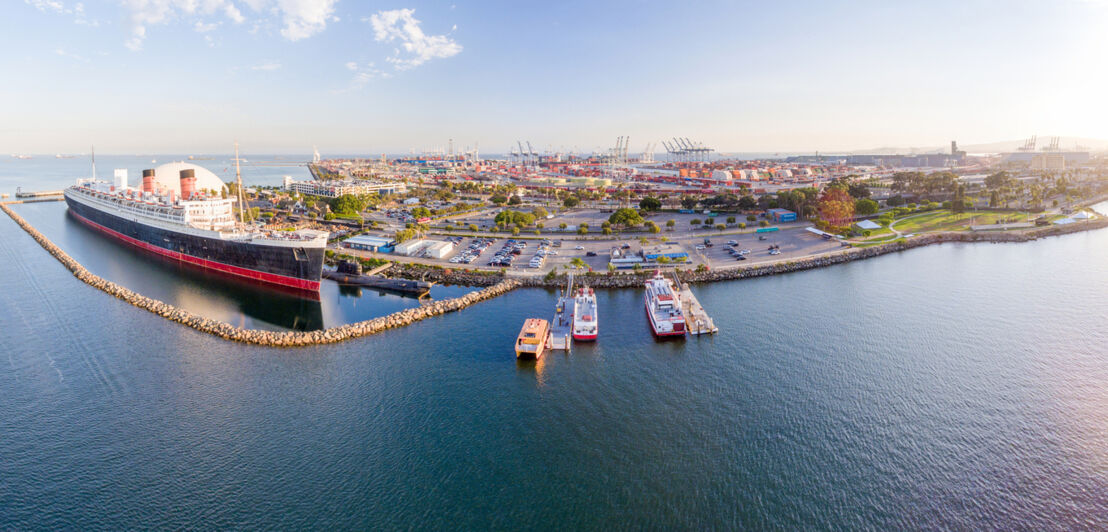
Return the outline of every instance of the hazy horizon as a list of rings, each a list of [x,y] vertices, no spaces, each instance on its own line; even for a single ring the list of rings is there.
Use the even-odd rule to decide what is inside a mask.
[[[445,4],[417,1],[400,4],[357,3],[347,0],[210,0],[112,1],[26,0],[5,7],[0,40],[10,52],[0,62],[10,75],[0,91],[7,104],[0,125],[0,150],[10,153],[85,153],[92,144],[102,153],[225,153],[235,138],[251,153],[301,154],[317,145],[322,153],[402,153],[445,147],[451,138],[457,151],[477,144],[484,153],[506,153],[516,140],[531,141],[536,150],[591,152],[610,148],[618,136],[630,136],[630,152],[640,153],[648,143],[677,136],[703,142],[721,152],[768,153],[856,152],[882,146],[932,149],[956,140],[964,146],[1055,134],[1095,139],[1108,138],[1108,109],[1098,104],[1108,76],[1094,60],[1108,42],[1101,29],[1108,20],[1108,1],[1071,0],[1053,3],[969,1],[898,4],[859,2],[842,5],[710,2],[691,7],[669,3]]]

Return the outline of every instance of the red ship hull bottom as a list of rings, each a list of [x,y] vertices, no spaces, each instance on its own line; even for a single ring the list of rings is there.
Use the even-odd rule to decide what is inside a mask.
[[[70,210],[70,213],[83,223],[112,237],[139,248],[173,259],[188,263],[202,268],[209,269],[261,282],[310,291],[318,291],[320,287],[320,282],[273,274],[225,264],[196,257],[182,253],[161,248],[128,236],[96,223]]]
[[[598,335],[595,334],[591,335],[577,334],[573,334],[572,337],[575,341],[594,341],[597,339]]]

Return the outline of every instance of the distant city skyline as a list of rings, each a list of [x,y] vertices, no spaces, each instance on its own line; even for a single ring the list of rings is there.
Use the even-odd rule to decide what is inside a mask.
[[[954,139],[966,146],[1018,139],[1034,134],[1108,139],[1108,106],[1102,105],[1108,75],[1096,60],[1108,44],[1108,0],[1066,0],[1055,2],[938,1],[911,3],[852,2],[847,4],[703,2],[694,6],[647,2],[527,4],[407,2],[400,4],[335,0],[131,0],[109,1],[27,0],[7,4],[0,19],[1,66],[8,74],[0,88],[0,153],[84,153],[94,144],[98,153],[226,153],[235,138],[251,153],[310,153],[313,144],[325,153],[404,153],[453,144],[458,152],[477,143],[483,152],[505,152],[518,140],[530,140],[536,149],[589,152],[612,147],[617,136],[630,136],[630,153],[641,152],[648,142],[684,136],[726,152],[830,152],[882,147],[939,147]]]

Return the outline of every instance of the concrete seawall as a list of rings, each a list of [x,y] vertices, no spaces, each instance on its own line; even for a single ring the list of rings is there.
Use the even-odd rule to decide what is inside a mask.
[[[334,343],[370,335],[390,329],[402,327],[430,317],[461,310],[475,303],[498,296],[521,285],[514,279],[501,280],[492,286],[456,298],[434,302],[423,306],[402,310],[386,316],[318,331],[301,332],[297,331],[279,332],[237,328],[227,323],[205,318],[155,299],[149,298],[93,274],[48,239],[5,204],[0,204],[0,208],[44,248],[80,280],[117,298],[170,320],[225,339],[262,346],[290,347]]]
[[[794,272],[871,258],[891,253],[947,242],[982,242],[1003,243],[1026,242],[1048,237],[1108,227],[1108,217],[1101,217],[1092,221],[1011,232],[973,232],[963,231],[926,234],[894,242],[867,247],[849,248],[823,255],[790,261],[698,271],[690,269],[678,269],[678,275],[683,282],[700,283],[750,278]],[[565,285],[565,275],[561,274],[551,278],[536,276],[506,277],[495,272],[480,272],[420,267],[402,264],[393,269],[393,274],[443,283],[488,286],[507,278],[520,280],[521,286],[532,287],[559,288]],[[595,288],[637,288],[643,286],[645,277],[652,274],[653,269],[645,268],[641,273],[616,272],[577,273],[577,280]]]

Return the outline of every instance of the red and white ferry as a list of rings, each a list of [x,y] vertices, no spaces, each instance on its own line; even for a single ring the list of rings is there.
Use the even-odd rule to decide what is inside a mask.
[[[598,322],[596,298],[593,289],[586,287],[576,289],[574,296],[574,304],[572,337],[576,341],[596,341],[598,334]]]
[[[645,305],[647,314],[652,330],[656,336],[682,336],[686,334],[684,318],[679,295],[670,280],[665,278],[661,273],[656,271],[654,276],[645,282]]]

